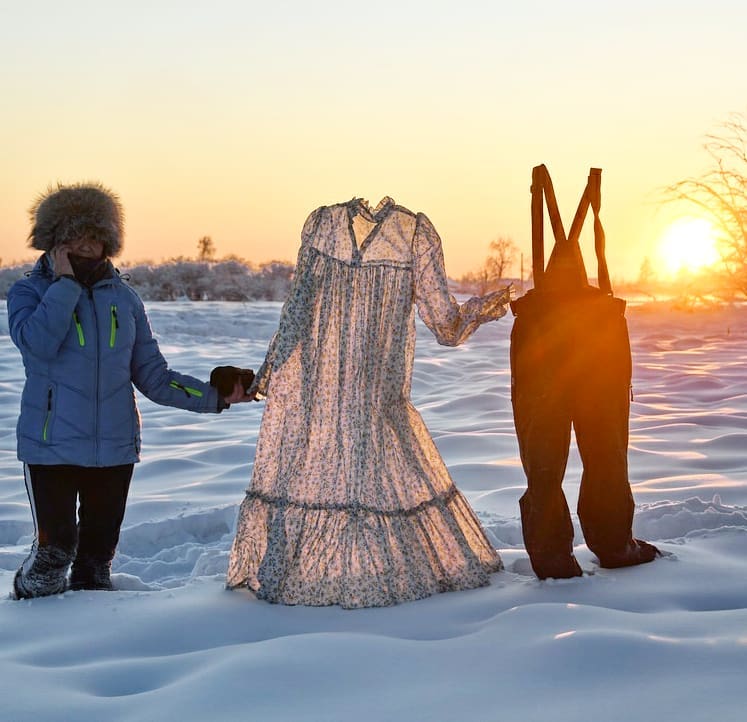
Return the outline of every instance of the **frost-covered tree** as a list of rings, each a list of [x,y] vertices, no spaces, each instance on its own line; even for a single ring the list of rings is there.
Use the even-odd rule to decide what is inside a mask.
[[[684,179],[668,187],[665,192],[668,200],[682,202],[698,209],[701,215],[706,215],[718,231],[720,250],[726,283],[735,291],[747,296],[747,117],[743,114],[731,114],[715,133],[706,136],[704,147],[711,159],[711,168],[701,175]]]
[[[173,301],[177,300],[208,301],[239,301],[244,302],[258,300],[283,301],[287,295],[294,270],[293,263],[274,261],[255,267],[239,258],[234,257],[211,262],[182,258],[172,259],[159,264],[139,263],[122,267],[122,274],[125,280],[136,289],[145,301]],[[0,298],[6,298],[11,285],[33,267],[31,263],[0,268]]]
[[[16,281],[21,279],[33,266],[32,262],[18,265],[5,267],[0,268],[0,298],[5,299],[10,288]]]
[[[201,262],[179,257],[158,265],[139,264],[126,269],[127,278],[144,299],[153,301],[192,300],[227,301],[284,300],[288,292],[294,266],[285,262],[273,262],[265,264],[256,269],[240,259],[231,258],[213,262]]]

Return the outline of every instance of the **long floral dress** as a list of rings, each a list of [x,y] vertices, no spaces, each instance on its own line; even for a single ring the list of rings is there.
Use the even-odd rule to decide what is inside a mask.
[[[390,605],[444,591],[471,588],[489,584],[489,573],[500,570],[502,563],[465,498],[456,488],[410,396],[415,339],[414,307],[441,344],[454,346],[466,340],[481,324],[504,316],[509,298],[507,289],[459,305],[448,292],[440,237],[426,216],[413,213],[385,197],[373,212],[362,199],[316,209],[305,222],[295,277],[267,356],[255,380],[255,390],[267,399],[258,440],[252,480],[241,507],[227,575],[228,588],[247,587],[263,599],[278,603],[354,607]]]

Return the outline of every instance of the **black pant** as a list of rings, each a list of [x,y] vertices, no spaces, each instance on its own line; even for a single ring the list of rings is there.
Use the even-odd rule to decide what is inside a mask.
[[[520,502],[524,540],[534,569],[539,577],[571,576],[582,573],[573,556],[573,527],[562,487],[573,424],[583,465],[578,512],[587,545],[603,562],[624,552],[632,542],[632,524],[634,504],[628,481],[627,454],[631,372],[631,355],[622,301],[600,294],[574,299],[539,294],[516,301],[516,313],[511,342],[512,401],[522,463],[527,476],[528,487]]]
[[[134,464],[111,467],[84,467],[69,465],[26,465],[26,484],[35,525],[36,539],[29,563],[38,549],[53,548],[61,552],[61,558],[68,557],[73,564],[98,565],[109,565],[114,556],[125,511],[125,507]]]

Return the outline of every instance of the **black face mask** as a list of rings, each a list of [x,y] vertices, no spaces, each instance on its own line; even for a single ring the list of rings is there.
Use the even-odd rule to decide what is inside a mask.
[[[99,259],[80,256],[68,253],[68,257],[75,277],[78,282],[85,286],[90,287],[109,275],[109,268],[108,259],[104,257]]]

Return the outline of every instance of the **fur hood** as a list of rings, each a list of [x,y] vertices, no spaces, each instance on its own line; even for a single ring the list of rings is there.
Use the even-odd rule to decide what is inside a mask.
[[[32,225],[32,229],[29,238],[31,247],[41,251],[50,251],[57,245],[69,242],[83,235],[89,235],[103,243],[105,256],[112,257],[121,252],[124,232],[124,212],[120,201],[116,194],[96,182],[67,185],[57,184],[56,188],[51,186],[36,201],[29,211]]]

